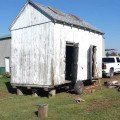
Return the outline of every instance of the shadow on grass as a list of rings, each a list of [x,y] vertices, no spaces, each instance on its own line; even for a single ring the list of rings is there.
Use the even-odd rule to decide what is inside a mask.
[[[16,89],[11,86],[10,82],[5,82],[6,87],[9,93],[14,94],[16,93]]]
[[[18,87],[22,92],[23,94],[27,96],[28,95],[32,95],[33,90],[36,90],[38,94],[38,96],[43,97],[48,97],[48,92],[43,90],[42,88],[37,88],[27,89],[27,87]],[[6,87],[8,92],[12,94],[16,94],[17,92],[17,88],[13,88],[11,84],[9,83],[11,82],[5,82]]]
[[[27,96],[28,95],[32,95],[33,91],[33,90],[37,91],[38,96],[43,97],[49,97],[49,92],[44,90],[43,88],[35,88],[29,89],[26,87],[18,87],[22,92],[23,94]],[[74,85],[70,85],[69,87],[69,85],[67,86],[63,85],[65,86],[59,87],[54,88],[56,89],[56,93],[58,93],[56,94],[64,92],[72,94],[76,94],[74,91]],[[17,92],[17,88],[13,88],[10,83],[11,82],[5,82],[5,84],[9,93],[14,94],[18,93]],[[82,82],[84,83],[84,86],[89,86],[93,84],[93,82],[92,84],[89,80],[87,81]]]
[[[91,82],[90,80],[87,80],[83,81],[84,86],[88,86],[93,85],[94,82]]]
[[[38,117],[38,111],[36,111],[34,112],[37,117]]]
[[[59,93],[64,92],[71,94],[77,95],[75,91],[74,90],[74,84],[70,84],[70,86],[65,86],[61,88],[57,87],[59,88],[55,88],[58,90],[55,92]],[[89,80],[85,80],[84,82],[83,80],[84,87],[88,87],[94,85],[94,84],[97,80],[93,82],[92,82]]]

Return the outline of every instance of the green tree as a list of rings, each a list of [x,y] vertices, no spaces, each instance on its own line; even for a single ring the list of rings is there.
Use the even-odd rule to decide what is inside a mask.
[[[117,56],[118,55],[117,52],[111,51],[113,52],[108,52],[107,51],[106,56]]]

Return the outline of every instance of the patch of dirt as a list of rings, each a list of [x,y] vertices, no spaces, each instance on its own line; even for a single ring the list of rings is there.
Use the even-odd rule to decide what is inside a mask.
[[[91,112],[95,110],[101,110],[99,109],[103,110],[111,107],[114,105],[120,104],[120,100],[108,100],[107,99],[98,101],[97,100],[92,102],[92,104],[84,111]]]
[[[84,94],[89,94],[102,89],[101,82],[101,80],[97,80],[97,81],[92,84],[92,85],[85,87],[84,92]]]
[[[109,108],[113,107],[112,106],[120,104],[120,100],[116,100],[110,99],[111,100],[105,99],[103,100],[97,100],[93,101],[85,111],[87,112],[91,112],[95,110],[103,110]],[[104,88],[104,82],[107,81],[109,82],[116,81],[120,82],[120,74],[117,74],[115,75],[111,78],[105,78],[99,79],[99,82],[96,82],[95,85],[92,85],[87,88],[88,89],[84,91],[87,93],[91,93],[97,90],[102,90],[100,89]]]
[[[102,78],[101,81],[104,81],[102,82],[107,81],[116,81],[120,82],[120,74],[116,74],[111,78],[107,77],[109,78],[105,77],[107,78]]]
[[[0,91],[0,99],[6,98],[5,97],[9,94],[6,92]]]
[[[104,86],[104,82],[108,81],[109,82],[116,81],[120,82],[120,74],[117,74],[115,75],[111,78],[108,77],[97,80],[95,83],[89,86],[85,87],[84,92],[85,94],[89,94],[94,92],[98,90],[101,90]]]

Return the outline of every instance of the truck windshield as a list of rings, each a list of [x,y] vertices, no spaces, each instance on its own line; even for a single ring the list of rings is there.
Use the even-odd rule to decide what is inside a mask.
[[[113,58],[104,58],[103,57],[102,62],[110,63],[114,63],[115,61],[115,59]]]
[[[120,58],[116,58],[118,63],[119,61],[120,63]]]

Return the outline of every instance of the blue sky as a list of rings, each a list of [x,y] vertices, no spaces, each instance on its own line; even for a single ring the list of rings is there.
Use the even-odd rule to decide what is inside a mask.
[[[105,32],[105,38],[106,48],[114,48],[120,51],[120,0],[34,0],[32,1],[38,2],[44,5],[51,6],[52,6],[62,11],[67,13],[71,13],[76,15],[88,22],[90,23],[104,32]],[[10,34],[9,29],[8,29],[10,25],[23,6],[26,2],[26,0],[0,0],[0,36],[6,35]]]

